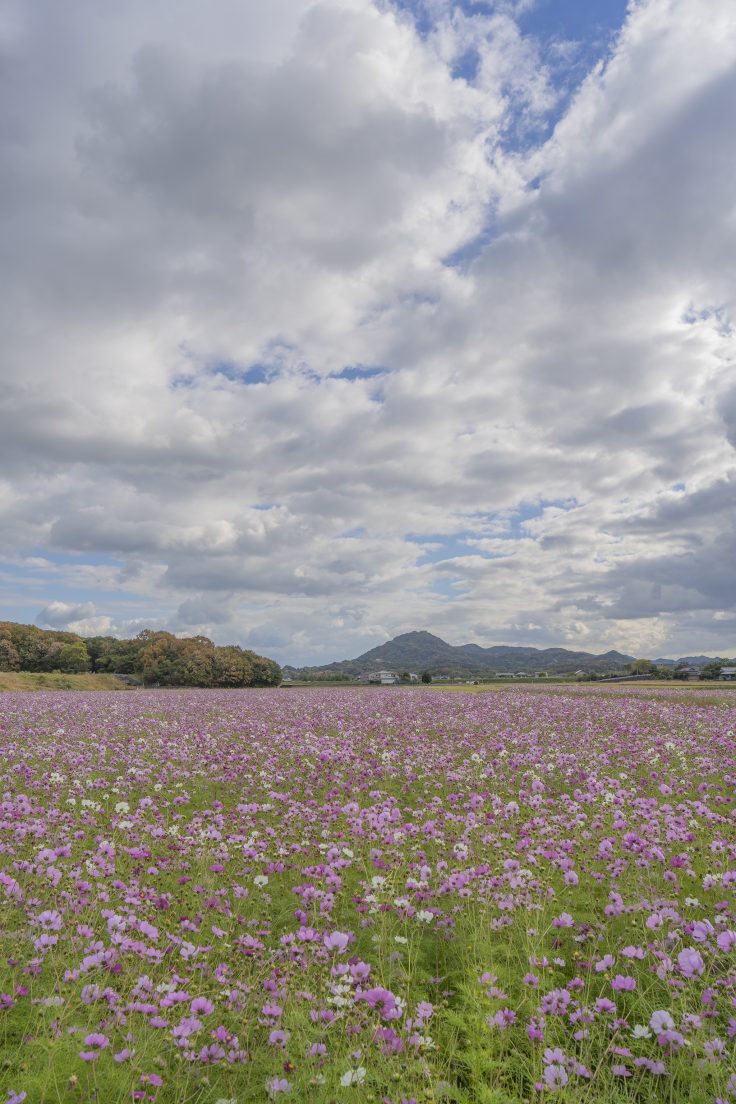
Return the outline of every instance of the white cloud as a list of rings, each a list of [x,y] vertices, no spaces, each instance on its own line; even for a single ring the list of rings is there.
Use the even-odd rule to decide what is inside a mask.
[[[557,95],[536,44],[520,34],[512,8],[472,16],[445,2],[435,6],[433,30],[422,38],[404,13],[368,0],[220,4],[212,17],[194,3],[110,6],[74,3],[11,6],[2,32],[8,61],[2,105],[4,357],[0,413],[0,545],[11,566],[2,583],[9,610],[27,601],[68,625],[160,625],[238,640],[293,661],[351,655],[401,630],[427,626],[454,641],[560,643],[662,652],[736,649],[730,565],[734,560],[733,197],[736,55],[732,6],[725,0],[648,0],[634,5],[610,57],[587,77],[546,143],[541,126]],[[453,78],[453,68],[469,49],[478,55],[474,79]]]
[[[90,602],[73,605],[55,599],[42,609],[37,615],[36,622],[40,627],[72,632],[87,636],[106,634],[112,628],[112,619],[105,615],[97,615],[94,604]]]

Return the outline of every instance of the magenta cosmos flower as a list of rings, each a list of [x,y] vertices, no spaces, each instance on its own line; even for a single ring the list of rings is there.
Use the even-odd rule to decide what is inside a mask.
[[[378,1009],[382,1018],[386,1020],[398,1019],[401,1014],[401,1010],[398,999],[391,991],[381,987],[376,987],[357,994],[356,1000],[364,1000],[372,1008]]]
[[[91,1048],[86,1051],[80,1051],[79,1056],[83,1061],[96,1061],[101,1052],[109,1046],[109,1040],[105,1035],[98,1033],[93,1033],[85,1037],[84,1042],[85,1046]]]

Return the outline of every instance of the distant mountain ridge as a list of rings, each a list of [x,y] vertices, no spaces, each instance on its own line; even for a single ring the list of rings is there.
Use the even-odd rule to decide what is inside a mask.
[[[355,676],[375,670],[429,672],[434,676],[508,674],[524,671],[533,674],[545,671],[551,674],[571,673],[579,669],[600,673],[620,671],[636,658],[613,650],[599,655],[560,648],[537,649],[533,647],[495,646],[485,648],[472,643],[454,647],[428,631],[414,631],[403,634],[357,657],[319,666],[297,668],[286,665],[283,671],[289,675],[345,674]]]

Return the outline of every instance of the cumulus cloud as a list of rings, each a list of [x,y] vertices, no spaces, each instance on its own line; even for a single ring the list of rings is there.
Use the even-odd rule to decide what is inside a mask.
[[[92,617],[95,613],[94,604],[90,602],[76,605],[72,605],[58,600],[50,603],[40,611],[37,617],[37,622],[40,626],[59,629],[66,629],[68,624]]]
[[[108,633],[112,624],[111,618],[105,615],[97,615],[94,603],[87,602],[74,605],[58,600],[54,600],[40,610],[36,618],[36,623],[43,628],[67,631],[89,636]]]
[[[611,48],[566,100],[563,50],[551,71],[543,44],[519,28],[523,5],[433,4],[419,29],[403,5],[362,0],[276,0],[268,5],[218,0],[205,20],[196,3],[99,7],[75,0],[68,6],[10,4],[3,29],[2,157],[3,387],[0,396],[0,593],[9,616],[42,606],[46,625],[165,626],[236,640],[295,662],[348,656],[407,628],[428,627],[456,642],[557,644],[656,652],[734,650],[734,514],[733,261],[736,231],[732,195],[736,70],[731,4],[717,0],[643,0],[632,7]]]

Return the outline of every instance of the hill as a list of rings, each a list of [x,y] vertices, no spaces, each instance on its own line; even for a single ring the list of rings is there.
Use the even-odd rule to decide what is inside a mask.
[[[217,646],[205,636],[179,637],[164,631],[144,630],[132,639],[105,637],[82,637],[72,632],[40,629],[36,626],[0,621],[0,672],[75,675],[116,675],[123,679],[130,677],[147,685],[218,687],[275,686],[281,681],[281,669],[275,661],[234,645]]]
[[[476,644],[453,646],[428,631],[413,631],[401,635],[351,660],[347,659],[316,667],[297,668],[286,666],[283,671],[292,677],[357,676],[373,670],[412,671],[428,671],[434,676],[487,676],[492,673],[507,674],[519,672],[561,674],[583,669],[589,672],[610,673],[624,669],[635,658],[616,651],[610,651],[599,655],[560,648],[538,649],[531,647],[495,646],[484,648]]]

